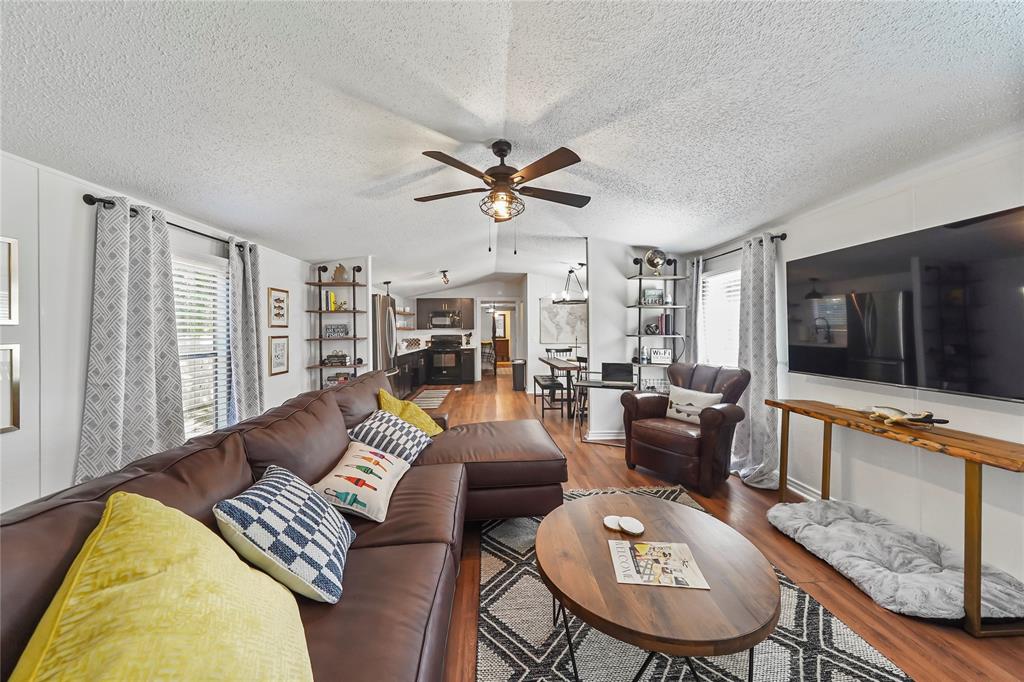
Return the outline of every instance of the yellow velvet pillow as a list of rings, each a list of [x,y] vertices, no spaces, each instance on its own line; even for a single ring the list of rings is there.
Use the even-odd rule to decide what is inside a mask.
[[[152,499],[118,491],[108,499],[102,518],[81,549],[15,668],[11,680],[91,679],[122,680],[166,679],[171,680],[312,680],[311,665],[295,598],[287,588],[241,561],[232,548],[199,521]]]
[[[418,427],[432,437],[442,433],[443,429],[421,408],[411,401],[403,401],[392,395],[384,389],[379,389],[379,408],[392,414],[412,425]]]

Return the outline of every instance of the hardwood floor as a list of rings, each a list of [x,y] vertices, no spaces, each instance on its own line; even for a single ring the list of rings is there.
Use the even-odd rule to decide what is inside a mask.
[[[712,498],[690,493],[707,510],[745,535],[771,562],[872,645],[916,680],[1024,680],[1024,637],[976,639],[955,625],[940,625],[897,615],[881,608],[845,578],[767,523],[766,512],[775,502],[775,493],[748,488],[734,477]],[[641,487],[671,485],[648,472],[626,469],[621,448],[579,443],[572,439],[569,419],[548,411],[543,424],[567,457],[569,473],[567,488]],[[448,644],[445,677],[447,682],[476,682],[476,643],[480,566],[480,532],[478,524],[467,527]],[[510,375],[500,374],[454,392],[449,418],[451,424],[540,417],[529,392],[512,392]]]

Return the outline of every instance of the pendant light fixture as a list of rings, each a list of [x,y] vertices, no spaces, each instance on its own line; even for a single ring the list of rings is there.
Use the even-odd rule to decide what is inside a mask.
[[[809,278],[809,280],[812,284],[812,290],[806,294],[804,298],[807,300],[817,300],[823,298],[823,293],[816,291],[816,283],[820,280],[817,278]]]
[[[577,273],[585,267],[585,263],[579,263],[577,267],[570,267],[567,276],[562,292],[557,292],[552,294],[553,303],[560,305],[576,305],[585,304],[589,296],[589,292],[582,284]]]

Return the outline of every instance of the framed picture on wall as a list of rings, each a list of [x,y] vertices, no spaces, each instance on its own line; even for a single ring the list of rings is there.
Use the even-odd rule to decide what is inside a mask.
[[[273,288],[268,288],[268,326],[272,328],[287,328],[289,325],[289,294],[288,290]]]
[[[20,429],[20,344],[5,344],[0,346],[0,433],[4,433]]]
[[[540,299],[539,310],[540,343],[559,343],[563,344],[586,343],[588,336],[588,330],[587,305],[567,305],[555,304],[551,298],[545,297]]]
[[[0,237],[0,325],[18,325],[18,240],[13,238]]]
[[[507,335],[506,326],[507,313],[500,311],[494,313],[494,338],[506,338]]]
[[[289,372],[289,336],[271,336],[269,339],[269,373],[271,377]]]

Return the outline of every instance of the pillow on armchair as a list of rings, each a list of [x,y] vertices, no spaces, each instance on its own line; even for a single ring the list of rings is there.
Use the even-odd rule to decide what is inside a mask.
[[[721,403],[723,399],[723,393],[706,393],[672,385],[669,390],[669,400],[666,413],[666,417],[693,424],[700,424],[699,414],[704,408]]]

